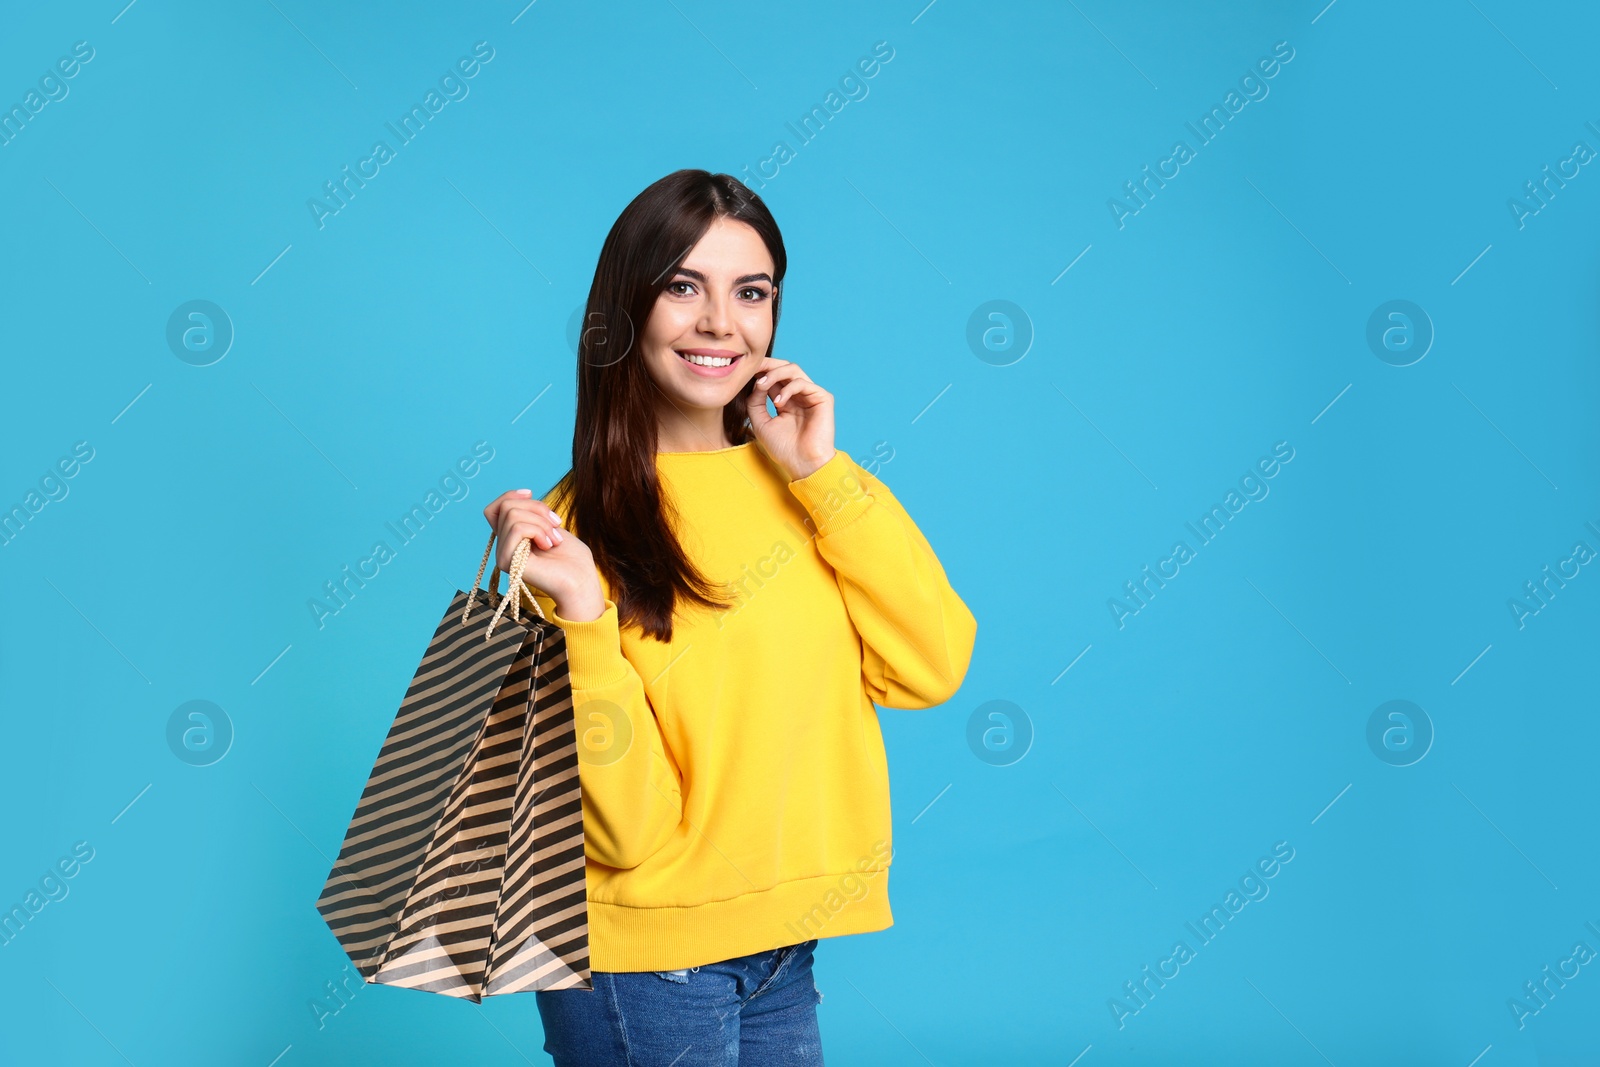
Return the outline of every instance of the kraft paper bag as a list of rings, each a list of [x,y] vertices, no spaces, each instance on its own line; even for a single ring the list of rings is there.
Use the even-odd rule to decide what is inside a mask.
[[[583,822],[573,702],[563,632],[546,618],[520,577],[532,544],[525,539],[516,547],[507,594],[499,595],[497,566],[485,591],[478,587],[495,541],[492,534],[470,594],[458,589],[429,643],[376,760],[316,907],[367,982],[434,992],[478,1002],[485,996],[545,989],[590,989]],[[524,597],[538,617],[520,613]]]

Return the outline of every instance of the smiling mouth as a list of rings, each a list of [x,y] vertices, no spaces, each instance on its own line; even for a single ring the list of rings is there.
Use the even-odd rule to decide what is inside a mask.
[[[716,357],[686,354],[678,350],[676,354],[682,359],[694,365],[713,368],[721,368],[730,366],[739,360],[743,356],[727,357]]]

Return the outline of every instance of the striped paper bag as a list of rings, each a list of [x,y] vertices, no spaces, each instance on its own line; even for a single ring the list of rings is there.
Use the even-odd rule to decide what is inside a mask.
[[[435,992],[479,1002],[485,996],[545,989],[590,989],[583,827],[573,704],[563,632],[545,617],[520,577],[531,545],[525,538],[516,548],[507,595],[499,595],[497,566],[486,591],[478,588],[495,541],[492,534],[470,594],[458,590],[428,646],[370,774],[317,908],[367,982]],[[539,617],[521,616],[524,595]]]

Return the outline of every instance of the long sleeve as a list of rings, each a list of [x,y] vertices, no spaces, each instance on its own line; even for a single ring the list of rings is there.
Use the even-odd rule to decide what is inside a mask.
[[[634,868],[662,847],[683,820],[681,776],[670,755],[640,675],[621,650],[618,610],[607,590],[603,614],[593,621],[571,621],[557,614],[553,599],[536,590],[535,597],[548,620],[560,626],[565,635],[576,722],[586,855],[596,862],[614,868]]]
[[[890,708],[921,709],[945,702],[960,688],[970,662],[976,635],[976,619],[953,588],[928,541],[887,487],[841,449],[810,475],[787,483],[791,492],[806,507],[814,525],[819,553],[834,570],[848,611],[863,643],[863,680],[873,703]]]

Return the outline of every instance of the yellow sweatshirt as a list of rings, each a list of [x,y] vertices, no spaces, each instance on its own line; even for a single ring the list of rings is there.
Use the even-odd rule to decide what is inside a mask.
[[[927,540],[886,486],[841,450],[806,478],[790,481],[753,441],[713,451],[657,453],[656,465],[683,549],[710,581],[728,583],[736,602],[721,612],[678,602],[670,645],[623,628],[603,575],[604,613],[593,621],[564,620],[540,590],[539,605],[566,636],[579,744],[591,969],[606,972],[682,969],[804,941],[885,929],[893,923],[887,894],[892,835],[887,760],[874,705],[913,710],[943,703],[957,691],[970,664],[976,619],[953,589]],[[544,500],[570,524],[573,520],[553,491]]]

